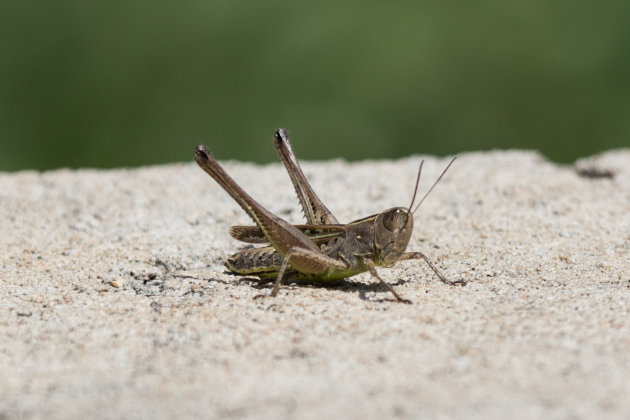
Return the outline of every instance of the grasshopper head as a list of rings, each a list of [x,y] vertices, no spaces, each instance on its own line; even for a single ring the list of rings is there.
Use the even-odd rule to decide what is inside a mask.
[[[413,206],[419,186],[423,162],[421,162],[418,172],[413,196],[409,208],[395,207],[385,211],[377,216],[374,222],[374,248],[376,259],[384,266],[390,266],[396,263],[405,251],[411,236],[413,229],[413,215],[425,199],[441,179],[452,164],[456,158],[453,158],[441,174],[412,211]]]
[[[406,208],[400,207],[396,207],[385,211],[377,216],[374,223],[374,244],[376,256],[383,266],[390,266],[397,262],[406,249],[413,230],[413,214]]]

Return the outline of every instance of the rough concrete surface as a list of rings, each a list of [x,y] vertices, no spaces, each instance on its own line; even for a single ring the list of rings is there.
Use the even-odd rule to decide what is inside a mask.
[[[328,288],[311,284],[286,284],[276,298],[253,299],[270,289],[225,273],[223,261],[242,245],[228,236],[229,225],[252,223],[223,190],[193,163],[133,169],[0,173],[0,418],[329,418],[335,415],[345,418],[629,418],[630,406],[630,150],[616,150],[568,165],[553,164],[533,151],[463,153],[416,214],[415,230],[408,249],[424,251],[449,278],[469,280],[466,288],[443,285],[423,261],[407,261],[379,272],[411,305],[393,302],[391,294],[366,273]],[[340,220],[347,222],[398,205],[409,204],[421,155],[395,161],[302,163],[317,193]],[[225,167],[247,191],[274,212],[295,224],[303,221],[290,181],[280,163],[263,166],[225,161]],[[422,186],[425,191],[446,165],[448,158],[426,157]]]

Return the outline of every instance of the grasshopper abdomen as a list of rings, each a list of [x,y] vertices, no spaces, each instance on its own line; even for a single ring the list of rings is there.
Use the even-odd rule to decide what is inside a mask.
[[[266,246],[257,248],[248,248],[236,253],[228,258],[225,264],[228,269],[235,274],[244,275],[255,275],[264,278],[276,278],[283,261],[283,259],[275,250],[272,246]]]

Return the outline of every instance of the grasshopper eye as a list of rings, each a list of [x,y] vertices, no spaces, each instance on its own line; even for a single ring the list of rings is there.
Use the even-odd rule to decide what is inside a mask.
[[[383,222],[384,227],[388,230],[392,232],[404,226],[406,222],[407,216],[408,215],[404,212],[397,209],[396,210],[389,212],[384,215]]]

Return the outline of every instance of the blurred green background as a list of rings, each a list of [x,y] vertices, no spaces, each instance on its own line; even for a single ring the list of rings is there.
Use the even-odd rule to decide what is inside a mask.
[[[218,158],[266,162],[276,160],[271,136],[276,126],[289,128],[297,154],[303,159],[345,159],[390,158],[417,153],[448,154],[469,150],[500,148],[538,149],[554,161],[567,162],[605,149],[630,146],[630,1],[585,2],[536,0],[524,2],[494,0],[475,2],[258,1],[151,1],[10,0],[0,3],[0,170],[131,166],[191,160],[194,145],[206,142]]]

